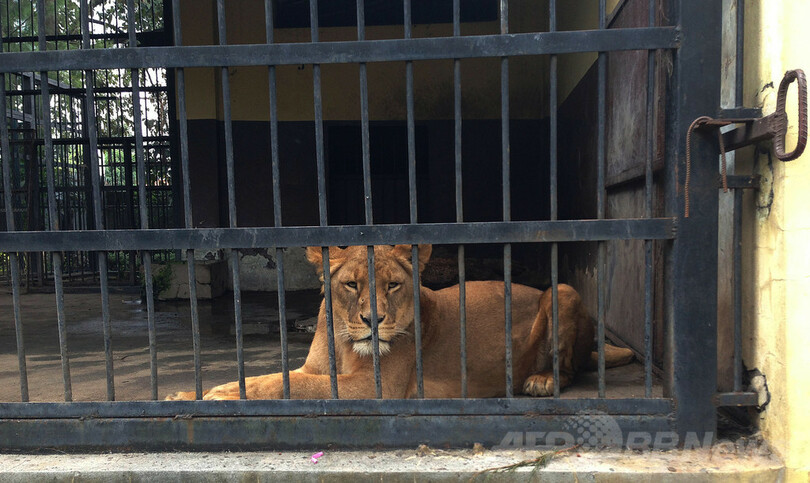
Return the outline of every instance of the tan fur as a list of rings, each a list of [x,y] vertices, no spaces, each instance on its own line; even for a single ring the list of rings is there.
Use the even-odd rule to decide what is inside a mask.
[[[338,388],[339,398],[375,398],[370,329],[360,316],[371,319],[366,247],[333,248],[329,250]],[[383,398],[416,397],[413,288],[410,245],[375,246],[377,315],[379,321],[380,358]],[[504,287],[502,282],[488,281],[466,283],[468,397],[496,397],[505,395]],[[536,396],[547,396],[553,394],[551,310],[551,290],[544,292],[523,285],[512,284],[512,303],[513,391]],[[420,286],[420,303],[425,397],[432,398],[460,398],[459,286],[434,291]],[[568,386],[577,371],[591,365],[594,327],[576,291],[568,285],[559,284],[559,341],[560,387]],[[300,399],[331,398],[325,305],[322,301],[316,332],[305,365],[290,373],[290,397]],[[246,378],[247,399],[282,398],[282,373]],[[204,399],[239,399],[238,382],[218,386],[205,393]],[[633,356],[631,351],[607,345],[606,367],[629,363]],[[321,248],[309,248],[306,255],[322,276],[323,264]],[[419,245],[419,267],[420,273],[431,254],[431,245]],[[194,399],[194,392],[179,392],[166,399]]]

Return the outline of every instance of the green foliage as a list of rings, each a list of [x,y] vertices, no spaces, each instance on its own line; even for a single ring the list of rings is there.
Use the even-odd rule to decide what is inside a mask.
[[[168,290],[171,286],[173,277],[172,262],[167,262],[161,266],[155,275],[153,270],[153,290],[156,295]]]
[[[157,264],[152,264],[152,277],[153,293],[156,297],[163,292],[171,288],[173,278],[173,273],[172,264],[178,263],[167,259],[165,262],[161,262],[160,267],[156,270]],[[138,277],[141,288],[141,296],[145,298],[146,296],[145,277],[143,277],[143,270],[140,270]]]

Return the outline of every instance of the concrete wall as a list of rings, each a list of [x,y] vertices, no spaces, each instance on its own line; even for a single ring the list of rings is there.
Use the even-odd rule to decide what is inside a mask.
[[[806,210],[810,203],[810,152],[790,163],[779,162],[768,149],[755,152],[751,149],[737,160],[763,176],[763,186],[748,206],[755,204],[756,209],[745,222],[751,228],[743,240],[745,266],[743,277],[749,286],[744,296],[744,361],[747,367],[756,368],[766,375],[772,400],[760,417],[760,424],[764,435],[785,460],[790,480],[803,481],[810,479],[810,414],[807,409],[810,398],[810,335],[807,324],[810,307],[810,221]],[[799,41],[807,31],[806,21],[810,16],[810,3],[805,0],[746,0],[744,100],[747,106],[761,106],[765,115],[774,112],[777,88],[786,70],[800,68],[810,73],[810,53],[805,42]],[[787,136],[788,148],[794,146],[797,138],[795,88],[791,88],[787,113],[792,123]]]

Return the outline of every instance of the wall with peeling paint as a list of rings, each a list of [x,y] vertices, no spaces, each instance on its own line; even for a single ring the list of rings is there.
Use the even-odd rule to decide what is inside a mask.
[[[744,295],[744,363],[749,368],[757,368],[765,375],[772,398],[759,420],[763,434],[785,461],[790,480],[803,481],[810,479],[810,413],[807,409],[810,398],[810,334],[808,319],[810,312],[810,218],[807,214],[810,198],[810,152],[790,163],[779,162],[766,146],[741,152],[738,156],[739,173],[759,173],[764,182],[759,192],[747,197],[745,224],[747,228],[743,238],[744,280],[747,285]],[[775,110],[776,90],[786,70],[800,68],[810,73],[810,52],[805,41],[810,4],[807,0],[746,0],[744,101],[746,106],[762,107],[764,115]],[[788,114],[792,123],[796,120],[797,104],[794,86],[789,95]],[[797,125],[791,124],[787,136],[787,148],[792,150],[797,138]]]

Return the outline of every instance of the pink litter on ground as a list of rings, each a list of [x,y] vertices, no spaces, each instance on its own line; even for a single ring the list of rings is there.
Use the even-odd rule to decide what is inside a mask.
[[[323,452],[319,452],[314,454],[311,456],[311,461],[313,464],[317,464],[318,463],[318,459],[324,455],[324,453]]]

